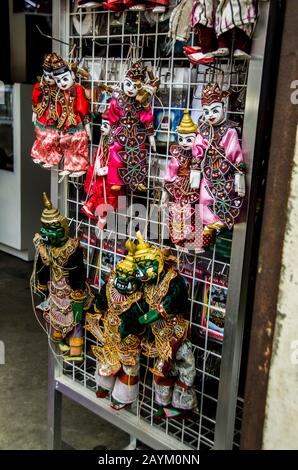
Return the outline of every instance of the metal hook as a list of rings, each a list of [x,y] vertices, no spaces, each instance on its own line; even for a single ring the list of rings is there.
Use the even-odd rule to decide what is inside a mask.
[[[103,44],[99,42],[94,39],[92,39],[92,43],[93,42],[97,45],[101,47],[116,46],[129,46],[132,44],[128,43],[112,43],[108,42],[104,44]]]
[[[68,45],[70,48],[70,43],[68,43],[59,39],[53,37],[53,36],[45,34],[39,27],[38,25],[35,25],[37,30],[38,30],[38,31],[42,36],[47,38],[58,42],[62,44]]]
[[[227,267],[227,266],[226,262],[223,267],[223,269],[222,269],[220,274],[223,275],[224,275],[224,272]]]
[[[210,259],[209,263],[206,270],[208,272],[210,272],[210,268],[212,264],[213,260],[214,259]]]

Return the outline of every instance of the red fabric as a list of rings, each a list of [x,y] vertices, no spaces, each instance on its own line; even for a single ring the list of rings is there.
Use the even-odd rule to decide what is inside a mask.
[[[39,81],[34,86],[32,92],[32,103],[33,107],[35,107],[40,103],[42,102],[43,94],[43,90],[41,85]],[[37,122],[44,126],[50,125],[56,123],[56,121],[52,119],[48,119],[49,109],[47,108],[43,115],[41,117],[37,117]],[[53,85],[53,88],[56,88],[56,85]]]
[[[31,155],[33,159],[37,159],[45,163],[53,165],[57,165],[60,161],[62,157],[62,151],[60,147],[60,136],[59,132],[55,129],[40,129],[37,125],[35,128],[36,139],[34,143],[31,151]]]
[[[69,99],[71,92],[75,91],[75,99],[73,103],[73,112],[76,117],[77,124],[84,123],[85,118],[90,115],[90,105],[88,100],[86,97],[84,88],[78,84],[74,84],[75,90],[71,89],[64,92],[68,102],[67,106],[69,106]],[[57,104],[57,109],[58,115],[60,118],[62,111],[62,107],[58,99]],[[69,125],[67,119],[66,119],[62,129],[66,130],[71,127],[74,127],[71,125]]]
[[[199,44],[201,47],[201,51],[203,54],[217,50],[217,42],[216,35],[214,29],[200,24],[199,24],[195,27],[198,31]]]
[[[39,82],[37,82],[34,86],[32,92],[32,101],[33,107],[36,107],[37,104],[41,102],[42,98],[42,90]]]
[[[89,166],[86,176],[84,186],[84,190],[87,195],[87,200],[84,205],[94,214],[96,209],[99,205],[103,205],[106,204],[113,207],[114,209],[118,209],[118,197],[124,194],[120,191],[114,191],[111,189],[111,185],[108,184],[106,180],[106,176],[100,176],[94,175],[94,166]],[[109,207],[105,207],[104,211],[108,212]]]
[[[86,171],[88,167],[89,163],[88,152],[88,138],[87,134],[85,130],[81,130],[74,133],[75,134],[62,133],[60,139],[60,144],[61,150],[64,156],[64,170],[72,171]]]
[[[85,118],[85,117],[90,115],[90,105],[88,100],[86,97],[84,88],[80,85],[79,84],[75,84],[76,95],[76,99],[74,105],[74,112],[76,116],[77,123],[83,122]]]

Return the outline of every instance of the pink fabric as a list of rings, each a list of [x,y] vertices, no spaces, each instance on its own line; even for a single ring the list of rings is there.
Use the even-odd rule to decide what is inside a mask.
[[[176,178],[178,174],[179,166],[180,166],[179,163],[175,157],[172,157],[170,161],[167,166],[164,180],[166,181],[164,182],[173,182]]]
[[[123,163],[118,155],[118,152],[124,148],[121,145],[116,142],[114,142],[110,147],[110,155],[108,167],[108,171],[107,180],[108,184],[112,186],[113,185],[123,186],[124,184],[118,173],[118,169],[124,167],[124,163]]]
[[[64,170],[73,171],[84,171],[88,169],[89,162],[88,155],[88,137],[85,129],[78,131],[74,133],[69,133],[61,134],[60,141],[60,146],[64,156]]]
[[[203,158],[205,149],[208,147],[208,141],[201,136],[201,134],[197,134],[196,138],[195,139],[192,151],[194,157],[199,160]]]
[[[236,164],[243,162],[243,155],[238,138],[238,135],[236,129],[230,127],[222,139],[220,143],[220,146],[224,148],[226,158],[233,163]]]
[[[55,129],[42,129],[35,125],[35,131],[36,139],[33,145],[31,152],[31,157],[34,159],[38,159],[44,163],[55,165],[59,163],[62,157],[62,152],[60,146],[60,137],[59,132]]]
[[[118,173],[118,169],[124,167],[125,165],[120,158],[118,154],[120,150],[121,151],[125,150],[125,146],[120,145],[118,142],[114,141],[110,146],[110,154],[108,168],[107,183],[110,185],[114,185],[123,186],[124,184]],[[108,113],[110,125],[115,128],[112,131],[112,136],[126,131],[122,126],[115,127],[119,124],[119,119],[124,116],[125,116],[124,111],[118,104],[117,99],[113,97],[110,104]],[[143,109],[134,115],[139,118],[140,122],[144,124],[146,128],[152,128],[153,120],[153,115],[150,107],[148,110]],[[145,149],[145,144],[140,146],[140,150]]]
[[[237,164],[243,161],[243,156],[236,129],[232,128],[229,128],[221,140],[220,147],[224,148],[222,152],[228,160],[235,164]],[[219,221],[218,217],[207,207],[213,204],[214,201],[208,190],[208,186],[204,176],[202,175],[200,187],[200,215],[203,225],[213,224]],[[196,137],[193,148],[193,154],[197,160],[203,160],[205,150],[208,146],[208,141],[199,134]]]

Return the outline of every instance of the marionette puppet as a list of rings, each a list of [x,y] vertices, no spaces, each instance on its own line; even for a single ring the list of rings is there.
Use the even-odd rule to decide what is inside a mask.
[[[193,385],[196,373],[194,357],[190,342],[187,338],[189,326],[189,322],[182,317],[187,305],[188,295],[186,285],[176,268],[171,265],[172,257],[166,252],[145,242],[140,232],[137,232],[138,244],[134,257],[137,265],[136,278],[144,285],[142,290],[144,300],[148,306],[148,311],[139,318],[139,323],[147,326],[147,331],[142,340],[142,355],[156,359],[152,370],[154,376],[155,400],[160,407],[155,417],[159,419],[164,417],[173,418],[186,416],[196,408],[197,402]]]
[[[193,147],[193,154],[200,166],[201,175],[200,190],[200,217],[204,227],[204,236],[208,238],[214,231],[218,232],[223,228],[232,229],[239,216],[245,193],[245,167],[242,150],[239,141],[237,132],[225,118],[224,103],[229,93],[220,89],[219,84],[208,84],[203,89],[201,99],[203,110],[203,121],[199,128]]]
[[[67,63],[62,58],[57,56],[52,61],[53,76],[59,90],[57,94],[56,101],[59,117],[57,124],[57,128],[60,133],[60,146],[64,159],[64,170],[59,173],[62,175],[67,175],[70,177],[79,177],[86,173],[89,165],[88,152],[88,141],[91,140],[90,125],[90,106],[83,87],[75,82],[75,74]]]
[[[32,94],[32,107],[33,111],[32,120],[34,124],[35,135],[36,137],[31,151],[31,155],[35,164],[42,164],[45,168],[49,168],[62,158],[59,143],[59,133],[56,127],[58,116],[56,108],[56,102],[57,86],[52,73],[52,60],[55,55],[53,52],[45,55],[42,67],[42,77],[34,86]]]
[[[34,85],[32,97],[33,105],[33,119],[35,126],[36,139],[31,150],[33,161],[40,164],[45,168],[52,168],[60,163],[64,158],[64,170],[60,174],[75,177],[83,175],[88,167],[88,138],[90,138],[90,113],[89,104],[82,86],[74,82],[76,70],[78,74],[85,72],[68,64],[55,53],[46,55],[43,66],[43,76],[39,84]]]
[[[153,114],[150,104],[141,104],[143,97],[142,89],[146,83],[146,69],[142,64],[140,60],[132,64],[125,77],[120,92],[114,92],[111,101],[108,114],[111,127],[110,144],[110,152],[108,169],[107,182],[113,191],[117,191],[126,186],[130,191],[141,190],[146,190],[148,168],[147,157],[146,140],[147,136],[153,151],[156,151],[154,135],[153,120]]]
[[[86,282],[86,275],[83,258],[83,254],[79,239],[69,237],[67,219],[52,204],[44,192],[43,197],[45,207],[41,217],[42,227],[33,240],[37,250],[37,260],[32,277],[34,291],[43,300],[47,299],[43,312],[43,317],[48,325],[47,329],[51,340],[59,344],[59,348],[63,352],[65,360],[76,361],[83,361],[83,333],[84,311],[88,309],[93,301],[93,297]]]
[[[199,47],[190,47],[186,46],[184,50],[191,62],[196,63],[212,61],[214,57],[222,57],[229,56],[233,43],[233,54],[234,58],[249,59],[251,39],[258,16],[258,0],[233,0],[229,1],[223,0],[196,0],[193,6],[191,23],[194,30],[198,33]]]
[[[87,314],[86,329],[90,331],[99,342],[100,346],[92,346],[92,350],[97,360],[97,364],[95,377],[98,388],[97,397],[104,398],[111,394],[111,406],[116,410],[120,410],[130,405],[138,396],[139,362],[141,347],[141,339],[145,326],[140,324],[138,320],[148,309],[140,289],[140,285],[135,276],[135,266],[134,254],[136,247],[133,242],[127,240],[126,245],[128,252],[127,256],[116,265],[115,271],[111,271],[107,283],[103,285],[96,299],[96,305],[97,315]]]
[[[86,195],[86,199],[81,210],[89,219],[98,220],[97,225],[103,230],[106,225],[106,213],[110,210],[117,209],[118,205],[118,197],[122,194],[121,191],[113,191],[107,181],[107,177],[109,161],[109,147],[108,142],[111,128],[108,118],[108,109],[102,114],[101,133],[101,137],[95,158],[94,165],[89,166],[86,177],[84,188]],[[99,211],[95,210],[100,206],[101,206]]]
[[[164,190],[162,196],[162,207],[168,206],[169,210],[169,233],[171,241],[179,248],[192,249],[201,253],[203,243],[202,234],[203,228],[200,220],[198,207],[200,196],[200,174],[198,161],[192,156],[192,149],[195,139],[198,125],[193,122],[187,110],[184,110],[184,114],[182,120],[176,129],[177,133],[178,143],[171,145],[170,150],[171,158],[167,166],[164,181]],[[170,198],[173,202],[168,202]]]

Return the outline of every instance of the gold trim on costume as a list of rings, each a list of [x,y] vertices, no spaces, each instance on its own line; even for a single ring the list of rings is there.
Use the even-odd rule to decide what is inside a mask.
[[[120,315],[126,311],[136,302],[141,299],[142,293],[138,291],[133,293],[129,295],[121,295],[117,290],[114,284],[114,282],[116,275],[115,271],[111,271],[106,287],[106,292],[108,304],[108,308],[109,314],[113,311],[116,315]]]
[[[144,296],[146,301],[151,309],[155,308],[155,306],[161,304],[163,299],[166,295],[168,291],[171,280],[177,277],[178,273],[175,269],[170,269],[165,275],[163,279],[157,284],[145,284],[144,289]]]

